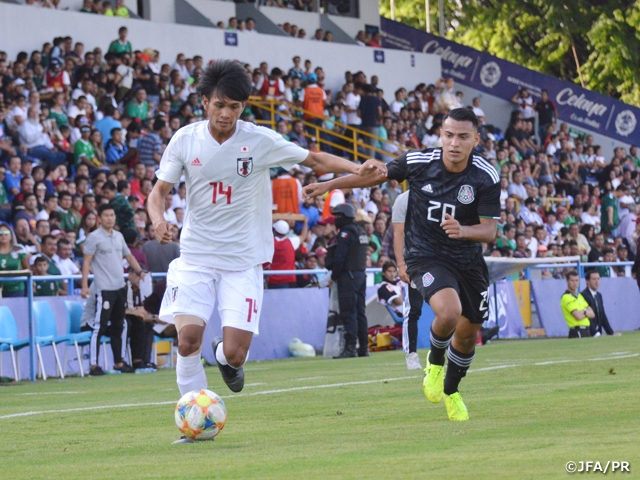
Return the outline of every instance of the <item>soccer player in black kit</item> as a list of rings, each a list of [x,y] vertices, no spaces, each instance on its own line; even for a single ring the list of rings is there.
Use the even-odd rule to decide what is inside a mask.
[[[488,298],[489,278],[480,243],[494,241],[500,212],[499,191],[499,176],[494,167],[473,149],[479,142],[478,118],[471,110],[461,108],[450,111],[444,120],[441,132],[442,147],[420,151],[414,150],[400,156],[388,164],[386,177],[377,171],[366,177],[351,175],[338,178],[326,183],[309,185],[303,190],[306,196],[316,196],[337,188],[371,187],[392,179],[400,181],[408,180],[410,189],[409,204],[405,229],[404,265],[399,265],[401,278],[406,282],[412,281],[436,314],[431,329],[431,349],[428,355],[423,386],[426,396],[431,402],[438,403],[444,398],[449,419],[457,421],[469,420],[468,412],[458,390],[459,383],[466,373],[473,359],[478,330],[488,317]],[[449,360],[445,375],[445,352]]]

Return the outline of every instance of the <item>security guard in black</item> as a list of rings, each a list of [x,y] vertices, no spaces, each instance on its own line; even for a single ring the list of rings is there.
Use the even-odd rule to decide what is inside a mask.
[[[368,355],[368,348],[367,321],[365,312],[366,282],[366,260],[369,242],[366,234],[362,228],[354,222],[356,214],[355,208],[350,204],[342,204],[334,207],[335,224],[339,231],[336,240],[335,252],[333,257],[331,279],[337,283],[340,318],[345,328],[345,347],[343,351],[337,358],[343,358]],[[356,350],[357,340],[360,348]]]
[[[408,180],[410,188],[409,201],[405,229],[405,248],[404,255],[408,273],[420,290],[426,302],[439,290],[449,287],[457,290],[463,305],[463,315],[473,323],[482,323],[487,313],[486,298],[489,281],[486,265],[482,256],[481,244],[471,240],[450,238],[441,225],[449,215],[464,226],[478,225],[481,217],[498,219],[500,214],[499,196],[500,192],[499,175],[493,166],[479,154],[471,151],[466,169],[457,173],[446,170],[442,158],[442,148],[436,148],[419,151],[414,150],[400,156],[388,164],[387,178],[401,181]]]

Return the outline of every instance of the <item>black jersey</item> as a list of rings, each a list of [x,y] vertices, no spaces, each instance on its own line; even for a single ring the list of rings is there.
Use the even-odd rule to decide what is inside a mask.
[[[498,173],[490,163],[476,152],[472,152],[465,170],[458,173],[453,173],[446,170],[442,160],[442,147],[420,151],[414,150],[400,156],[388,164],[388,178],[400,181],[408,180],[410,188],[409,201],[405,229],[405,260],[409,267],[425,259],[436,259],[450,261],[463,266],[475,261],[482,255],[481,244],[469,240],[449,238],[440,225],[448,214],[464,226],[478,225],[481,217],[498,219],[500,214],[500,185]]]

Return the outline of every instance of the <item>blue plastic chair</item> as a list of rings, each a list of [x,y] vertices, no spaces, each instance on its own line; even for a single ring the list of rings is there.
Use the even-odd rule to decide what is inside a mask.
[[[385,306],[387,310],[390,314],[395,323],[401,325],[403,324],[403,317],[397,314],[389,305],[385,305]]]
[[[46,380],[47,378],[42,357],[41,347],[51,346],[53,350],[59,375],[64,380],[64,372],[61,365],[56,345],[56,343],[65,343],[69,340],[67,336],[58,336],[57,331],[56,319],[48,302],[44,301],[35,301],[33,306],[36,323],[36,336],[35,341],[42,378]]]
[[[76,301],[64,301],[67,313],[67,326],[66,335],[68,339],[65,344],[64,363],[66,370],[67,346],[74,345],[76,352],[80,375],[84,378],[83,357],[81,348],[91,343],[92,331],[81,331],[81,321],[83,313],[83,307],[81,303]]]
[[[2,357],[1,352],[9,350],[11,357],[15,381],[20,381],[19,368],[19,360],[15,352],[29,345],[29,338],[20,340],[18,336],[18,328],[14,317],[8,306],[0,306],[0,376],[2,371]]]

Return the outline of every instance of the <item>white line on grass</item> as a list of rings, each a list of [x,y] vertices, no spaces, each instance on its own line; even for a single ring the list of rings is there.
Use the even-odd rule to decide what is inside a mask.
[[[23,396],[42,395],[51,395],[78,394],[84,394],[87,392],[60,391],[62,392],[35,392],[25,393],[13,394],[16,396]]]
[[[278,389],[224,396],[221,398],[235,398],[285,393],[296,391],[331,388],[378,383],[412,379],[417,379],[417,375],[392,378],[329,384]],[[175,400],[170,401],[139,403],[85,407],[56,410],[46,410],[23,412],[5,415],[0,416],[0,420],[14,418],[55,413],[68,413],[82,411],[101,410],[118,408],[139,407],[170,405],[175,404]],[[627,358],[638,357],[640,354],[632,354],[614,357],[540,362],[529,364],[524,364],[504,365],[492,367],[487,367],[469,370],[469,372],[477,372],[508,368],[527,366],[539,366],[563,363],[575,363],[587,361],[608,361]]]
[[[290,380],[293,381],[300,381],[313,380],[317,379],[328,378],[325,376],[314,376],[316,377],[311,377],[297,378]]]

